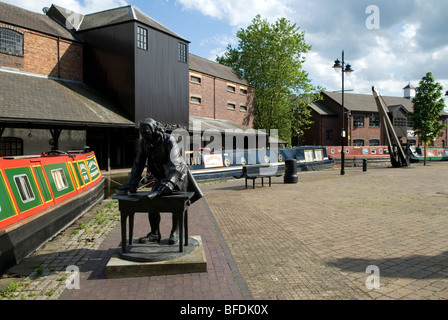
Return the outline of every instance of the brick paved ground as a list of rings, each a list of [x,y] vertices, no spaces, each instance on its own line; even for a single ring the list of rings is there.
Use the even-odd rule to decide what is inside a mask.
[[[244,189],[244,182],[231,182],[206,192],[207,200],[233,256],[254,298],[261,299],[448,299],[448,293],[448,199],[448,163],[433,163],[425,167],[417,163],[410,168],[377,168],[362,172],[360,168],[348,168],[344,177],[337,170],[305,173],[299,174],[299,183],[294,185],[285,185],[280,177],[271,188]],[[373,285],[373,274],[365,272],[369,265],[377,266],[379,273],[379,289],[367,289],[366,282]]]
[[[359,168],[346,168],[346,176],[340,176],[338,169],[299,173],[299,183],[285,185],[282,178],[274,179],[272,187],[244,188],[244,180],[235,180],[202,186],[206,198],[195,203],[190,210],[190,235],[201,235],[207,259],[207,272],[182,275],[116,279],[105,279],[105,266],[120,242],[120,227],[112,218],[96,235],[79,233],[46,260],[42,275],[25,278],[14,299],[56,299],[65,300],[88,299],[101,300],[114,299],[133,300],[158,299],[203,300],[262,299],[271,300],[326,299],[448,299],[448,226],[447,199],[448,162],[431,164],[425,167],[414,163],[410,169],[370,168],[365,173]],[[80,289],[65,289],[66,265],[79,265],[81,273]],[[369,290],[366,285],[371,275],[365,271],[371,264],[379,269],[379,288]],[[146,234],[148,224],[145,215],[136,215],[135,237]],[[170,226],[170,214],[162,214],[162,235],[168,235]],[[92,220],[90,230],[96,230],[99,221]]]
[[[82,276],[80,290],[65,290],[59,299],[98,299],[103,300],[114,299],[137,300],[165,300],[169,299],[180,300],[201,300],[205,299],[220,300],[240,300],[250,297],[249,293],[244,287],[240,288],[235,280],[238,276],[233,273],[220,239],[203,199],[193,204],[189,211],[190,226],[189,231],[190,235],[200,235],[203,243],[207,261],[207,272],[199,273],[150,277],[146,277],[115,279],[106,279],[105,266],[120,244],[121,236],[119,225],[114,229],[106,240],[92,256],[81,271],[85,271]],[[146,214],[136,214],[134,232],[135,237],[145,236],[149,229],[149,224]],[[162,237],[168,236],[171,226],[171,214],[163,212],[161,225]]]

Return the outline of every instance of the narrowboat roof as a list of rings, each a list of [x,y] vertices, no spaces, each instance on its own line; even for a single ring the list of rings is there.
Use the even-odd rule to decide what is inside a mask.
[[[80,39],[73,34],[62,25],[49,17],[49,16],[30,11],[7,3],[0,2],[0,22],[35,31],[38,31],[50,35],[74,41],[80,41]]]
[[[81,82],[69,81],[21,72],[0,67],[0,102],[2,106],[0,110],[0,123],[4,126],[30,124],[35,127],[39,125],[53,125],[85,128],[89,126],[96,127],[107,126],[118,127],[135,127],[134,123],[123,116],[113,104],[108,101],[99,93]]]

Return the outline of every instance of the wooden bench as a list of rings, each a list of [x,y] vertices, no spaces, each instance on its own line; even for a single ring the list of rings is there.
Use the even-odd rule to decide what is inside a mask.
[[[276,170],[274,171],[275,166],[272,166],[268,164],[262,165],[251,165],[243,166],[241,175],[233,177],[237,179],[245,178],[245,184],[246,190],[248,185],[247,182],[250,178],[253,182],[253,189],[255,189],[255,180],[260,177],[262,181],[262,186],[264,186],[264,178],[269,178],[269,186],[271,186],[271,180],[272,176],[279,177],[283,175]]]

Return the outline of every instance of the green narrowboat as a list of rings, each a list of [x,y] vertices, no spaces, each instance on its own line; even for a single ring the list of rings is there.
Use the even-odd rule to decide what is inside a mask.
[[[17,263],[40,247],[44,243],[53,237],[63,229],[104,198],[104,179],[101,174],[94,152],[71,152],[60,154],[44,154],[37,156],[0,157],[0,273]]]
[[[411,149],[410,160],[411,162],[415,162],[424,161],[424,152],[426,152],[426,160],[429,161],[447,161],[448,159],[448,148],[438,147],[421,147],[411,146],[410,151]]]

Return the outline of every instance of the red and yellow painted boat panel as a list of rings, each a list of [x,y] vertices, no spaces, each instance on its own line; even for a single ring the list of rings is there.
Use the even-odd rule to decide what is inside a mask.
[[[72,197],[97,184],[101,179],[101,174],[94,152],[82,153],[49,156],[45,155],[32,157],[8,157],[0,158],[0,230],[14,223],[38,213],[43,210]]]

